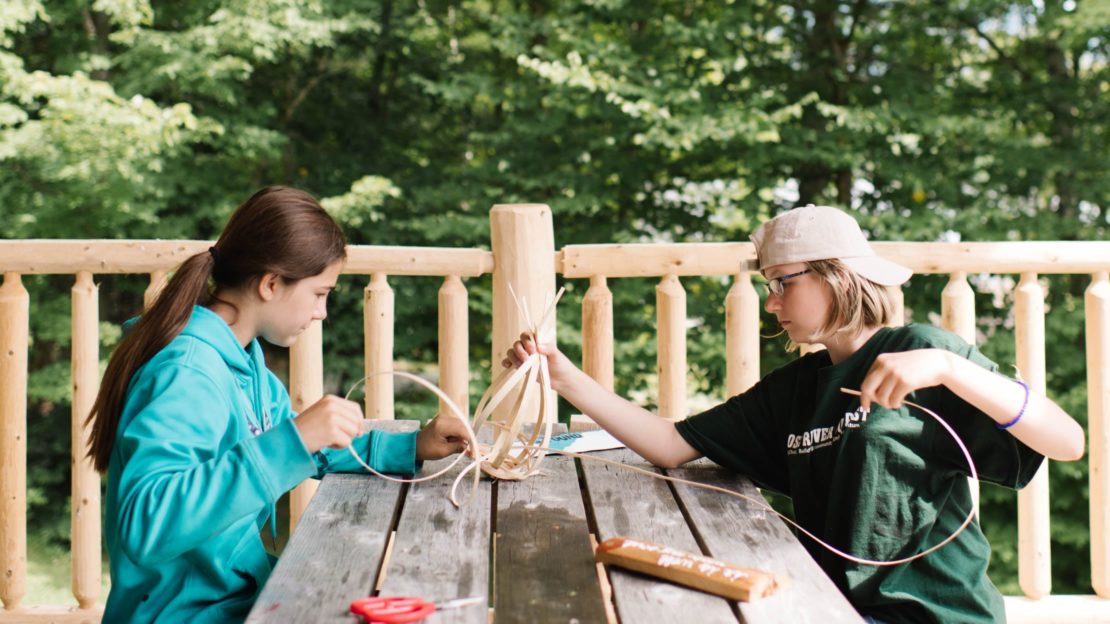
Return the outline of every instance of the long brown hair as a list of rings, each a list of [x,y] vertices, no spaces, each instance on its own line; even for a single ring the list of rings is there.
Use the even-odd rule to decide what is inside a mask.
[[[267,273],[276,274],[289,283],[322,273],[329,266],[345,257],[346,240],[339,226],[310,194],[289,187],[273,186],[262,189],[236,209],[214,246],[185,260],[153,303],[122,340],[110,359],[95,402],[88,417],[92,427],[89,454],[100,473],[107,471],[129,385],[136,371],[181,333],[191,317],[194,305],[208,305],[221,290],[233,290],[252,284]]]

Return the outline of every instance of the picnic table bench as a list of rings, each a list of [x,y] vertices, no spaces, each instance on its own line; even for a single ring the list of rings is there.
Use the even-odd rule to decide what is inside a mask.
[[[456,510],[447,497],[455,476],[469,459],[438,479],[418,484],[398,484],[371,475],[337,474],[325,476],[248,618],[247,622],[357,622],[348,610],[352,600],[370,595],[415,596],[435,602],[480,595],[482,604],[433,613],[427,623],[518,623],[557,622],[601,623],[778,622],[831,624],[863,621],[778,517],[753,503],[720,493],[650,478],[601,463],[549,455],[538,474],[523,481],[497,481],[483,478],[473,498]],[[633,537],[788,577],[788,585],[771,596],[751,602],[737,603],[613,567],[603,568],[594,563],[594,543],[615,536]],[[701,460],[666,474],[761,496],[748,479]],[[650,463],[623,448],[594,454],[650,470]],[[450,460],[425,463],[421,473],[430,474]],[[469,475],[459,489],[461,499],[470,494]],[[379,426],[398,428],[415,425],[397,421]]]

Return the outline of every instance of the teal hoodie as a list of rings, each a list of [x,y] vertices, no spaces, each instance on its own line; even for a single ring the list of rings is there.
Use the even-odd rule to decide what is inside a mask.
[[[295,426],[288,392],[266,367],[257,339],[243,349],[225,321],[211,311],[197,305],[184,331],[136,372],[129,384],[108,472],[105,530],[110,559],[112,585],[103,616],[104,622],[222,622],[243,620],[272,570],[274,559],[265,551],[260,535],[279,497],[305,479],[329,472],[358,472],[363,470],[346,449],[309,454]],[[375,431],[354,441],[354,448],[376,471],[407,474],[415,473],[415,432],[397,434]]]

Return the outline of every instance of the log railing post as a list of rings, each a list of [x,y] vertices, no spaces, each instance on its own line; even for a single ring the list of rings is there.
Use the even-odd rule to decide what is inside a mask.
[[[555,255],[553,221],[550,207],[540,204],[503,204],[494,206],[490,211],[491,233],[491,247],[494,255],[493,286],[493,356],[491,360],[492,375],[495,380],[503,369],[501,362],[506,352],[523,331],[530,329],[517,308],[512,292],[527,309],[533,322],[538,324],[546,305],[553,300],[555,292]],[[552,314],[540,330],[540,339],[553,343],[557,340],[555,314]],[[534,401],[529,405],[521,405],[518,417],[527,422],[533,421],[539,409],[538,393],[533,393]],[[505,421],[514,402],[505,400],[495,411],[492,420]]]
[[[149,309],[154,301],[164,288],[168,281],[168,272],[165,270],[158,270],[150,273],[149,284],[144,293],[144,309]]]
[[[469,417],[469,339],[468,316],[468,293],[460,278],[454,274],[446,277],[438,293],[438,359],[440,375],[440,387],[454,401],[465,416]],[[448,413],[448,408],[441,399],[439,409],[439,413]]]
[[[71,490],[71,561],[72,591],[81,609],[91,608],[99,599],[101,579],[101,532],[100,477],[87,454],[90,434],[86,421],[98,392],[99,372],[99,331],[98,290],[89,271],[80,271],[72,290],[71,408],[72,481]]]
[[[974,293],[968,281],[966,272],[957,272],[950,275],[947,283],[942,292],[942,323],[945,329],[961,337],[970,345],[976,345],[976,322]]]
[[[726,340],[726,390],[728,397],[737,395],[754,385],[760,377],[759,310],[760,298],[751,281],[751,272],[744,271],[736,276],[726,298],[725,310]]]
[[[27,544],[26,521],[26,485],[27,469],[26,456],[29,317],[29,296],[18,273],[6,273],[0,289],[0,596],[7,610],[17,609],[26,591],[26,562]]]
[[[1032,481],[1018,493],[1019,535],[1019,584],[1026,597],[1038,599],[1051,593],[1051,568],[1048,460],[1045,461]],[[1045,294],[1037,279],[1037,273],[1022,273],[1015,295],[1016,358],[1019,371],[1030,388],[1042,394],[1046,392],[1046,378],[1044,304]]]
[[[686,340],[686,293],[678,277],[674,275],[666,275],[656,287],[658,352],[657,353],[657,368],[659,389],[658,416],[671,420],[680,420],[686,418],[686,385],[687,363]]]
[[[967,279],[966,271],[951,274],[947,283],[942,292],[941,313],[943,327],[962,338],[969,344],[974,346],[976,342],[976,322],[974,293]],[[978,481],[969,477],[968,481],[972,497],[973,505],[978,514],[980,497],[980,487]]]
[[[901,286],[888,286],[887,289],[890,295],[894,305],[893,315],[887,325],[891,327],[899,327],[905,325],[906,321],[905,315],[904,294]]]
[[[613,296],[607,285],[607,278],[603,275],[595,275],[590,278],[590,285],[582,301],[582,362],[584,372],[608,390],[614,390],[614,350],[613,315]]]
[[[1086,339],[1088,394],[1089,490],[1092,585],[1096,595],[1110,600],[1110,488],[1110,467],[1107,463],[1110,452],[1110,283],[1107,271],[1095,274],[1086,292]]]
[[[299,414],[323,397],[322,321],[317,320],[310,323],[290,348],[289,378],[291,406],[294,412]],[[300,518],[320,483],[315,479],[306,479],[290,492],[289,502],[290,508],[290,535],[294,531]]]
[[[372,274],[369,285],[365,288],[364,327],[365,353],[365,373],[368,378],[365,383],[365,414],[367,419],[394,419],[394,381],[391,376],[377,374],[393,370],[394,326],[394,293],[388,283],[386,274],[380,272]]]

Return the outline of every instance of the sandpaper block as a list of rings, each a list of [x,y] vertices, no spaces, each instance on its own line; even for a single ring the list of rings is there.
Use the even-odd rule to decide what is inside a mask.
[[[700,555],[689,553],[658,544],[625,537],[613,537],[599,544],[596,551],[596,560],[607,565],[613,565],[659,578],[688,587],[738,601],[749,601],[765,597],[785,586],[786,579],[767,572],[742,567]]]

